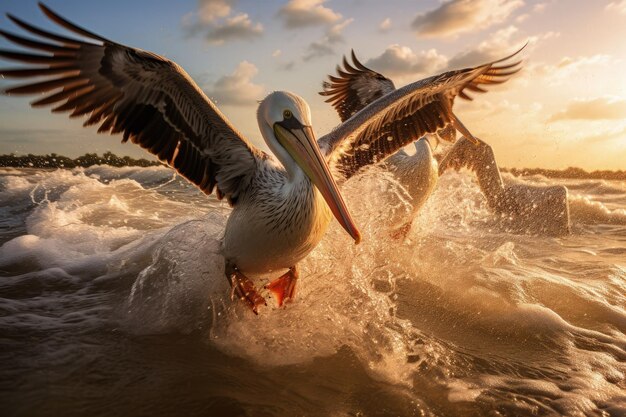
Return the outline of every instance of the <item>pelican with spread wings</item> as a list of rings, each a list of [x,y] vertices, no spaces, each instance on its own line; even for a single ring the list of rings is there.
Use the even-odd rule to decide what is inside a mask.
[[[281,305],[284,298],[293,297],[297,275],[296,264],[318,244],[334,215],[356,242],[360,240],[359,232],[350,215],[313,134],[309,106],[299,97],[289,92],[273,92],[259,104],[257,119],[262,135],[278,161],[256,148],[237,131],[183,70],[175,63],[153,53],[121,45],[77,26],[40,4],[42,10],[52,21],[86,40],[64,36],[46,31],[13,16],[8,16],[15,24],[39,38],[27,37],[0,30],[4,38],[31,51],[0,51],[0,58],[28,64],[19,68],[1,69],[0,74],[6,78],[30,79],[26,84],[10,87],[4,92],[9,95],[40,95],[30,105],[37,107],[53,105],[52,112],[69,112],[71,118],[85,116],[84,126],[99,125],[98,132],[123,134],[122,142],[131,141],[156,156],[205,193],[210,194],[215,190],[218,198],[226,198],[234,208],[227,222],[223,243],[227,277],[236,293],[255,311],[265,301],[245,273],[264,273],[287,269],[287,273],[268,284]]]
[[[85,126],[99,125],[98,132],[124,135],[122,141],[135,143],[165,162],[207,195],[216,190],[217,198],[226,198],[233,208],[227,222],[222,248],[225,259],[225,272],[234,292],[256,312],[265,301],[246,274],[289,270],[267,285],[282,305],[283,299],[294,297],[298,274],[296,265],[321,241],[333,215],[358,244],[360,236],[333,178],[329,166],[347,177],[366,165],[385,158],[418,136],[433,133],[451,123],[458,127],[460,123],[451,112],[448,97],[458,94],[468,83],[488,75],[493,64],[444,74],[404,88],[366,107],[317,143],[313,134],[309,107],[302,98],[287,92],[272,92],[259,105],[257,119],[263,137],[275,158],[257,149],[237,131],[177,63],[153,53],[125,46],[102,37],[72,23],[40,4],[45,15],[60,26],[84,38],[68,37],[44,30],[10,15],[12,22],[37,38],[27,37],[0,30],[0,35],[30,51],[0,51],[0,57],[28,65],[17,68],[0,69],[0,75],[6,78],[29,79],[27,83],[6,89],[8,95],[39,95],[32,107],[53,106],[52,112],[70,112],[69,117],[86,117]],[[418,121],[406,128],[408,119]]]
[[[353,132],[355,125],[363,124],[362,119],[375,119],[376,130],[370,127],[363,129],[357,142],[364,144],[342,153],[336,153],[338,160],[334,162],[345,177],[350,177],[366,166],[381,159],[381,155],[388,156],[384,161],[412,198],[413,214],[423,205],[434,189],[439,175],[450,166],[450,161],[462,156],[465,165],[482,172],[480,164],[495,164],[495,160],[489,161],[484,159],[486,144],[475,137],[452,112],[454,101],[457,96],[466,100],[472,100],[470,92],[484,93],[488,91],[483,87],[503,83],[521,69],[521,61],[510,62],[525,46],[510,56],[481,66],[448,72],[415,82],[397,90],[393,82],[383,75],[368,68],[359,61],[355,53],[351,52],[351,64],[344,55],[342,66],[337,66],[337,75],[328,75],[328,80],[323,82],[323,89],[320,93],[336,110],[342,122],[337,131],[319,140],[322,146],[345,146],[344,131]],[[431,139],[455,142],[457,130],[467,138],[456,144],[439,166],[432,153],[430,142],[424,139],[424,135],[429,135]],[[397,219],[398,226],[393,235],[406,233],[412,222],[412,216]],[[415,154],[409,155],[401,147],[414,142]],[[485,177],[492,178],[495,185],[500,176],[493,176],[493,167]],[[488,194],[496,194],[492,187],[483,189]],[[474,159],[482,162],[471,163]]]

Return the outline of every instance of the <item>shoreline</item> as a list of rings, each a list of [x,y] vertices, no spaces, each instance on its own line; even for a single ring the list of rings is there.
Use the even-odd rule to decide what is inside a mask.
[[[69,169],[79,167],[86,168],[95,165],[107,165],[115,167],[136,167],[167,166],[156,160],[137,159],[126,156],[121,157],[107,151],[101,156],[95,153],[88,153],[76,158],[71,158],[53,153],[44,155],[35,155],[31,154],[20,156],[9,154],[0,155],[0,167],[7,168],[58,168]],[[626,171],[617,171],[605,170],[587,171],[580,168],[571,167],[561,170],[538,168],[501,168],[501,171],[520,177],[539,175],[549,178],[570,179],[626,180]]]
[[[0,167],[13,168],[61,168],[68,169],[80,167],[86,168],[95,165],[107,165],[115,167],[126,167],[130,166],[147,167],[165,165],[158,161],[152,161],[145,159],[135,159],[128,156],[120,157],[110,152],[106,152],[101,156],[95,153],[87,153],[76,158],[71,158],[54,153],[43,155],[36,155],[30,154],[22,156],[11,154],[0,155]]]

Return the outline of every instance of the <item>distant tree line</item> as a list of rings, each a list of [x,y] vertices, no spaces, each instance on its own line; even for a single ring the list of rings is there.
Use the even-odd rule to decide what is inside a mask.
[[[541,175],[550,178],[575,179],[593,179],[616,180],[626,180],[626,171],[597,170],[590,172],[584,170],[580,168],[570,167],[563,170],[553,170],[538,168],[529,169],[525,168],[520,169],[516,168],[507,169],[505,168],[501,170],[516,176],[524,176]]]
[[[135,159],[128,156],[119,157],[111,152],[105,152],[101,157],[95,153],[87,153],[74,159],[53,153],[44,155],[36,155],[30,154],[22,156],[18,156],[14,154],[4,155],[0,155],[0,167],[6,167],[31,168],[64,168],[87,167],[95,165],[107,165],[116,167],[133,166],[145,167],[162,165],[160,162],[143,159]]]
[[[31,154],[20,156],[14,154],[0,155],[0,167],[35,168],[64,168],[87,167],[94,165],[107,165],[116,167],[133,166],[145,167],[163,165],[161,162],[143,159],[135,159],[128,156],[119,157],[111,152],[106,152],[101,156],[91,152],[74,159],[53,153],[44,155],[35,155]],[[579,168],[571,167],[563,170],[552,170],[540,168],[527,169],[510,168],[512,169],[503,168],[502,170],[516,176],[523,176],[542,175],[550,178],[626,180],[626,171],[621,171],[598,170],[589,172]]]

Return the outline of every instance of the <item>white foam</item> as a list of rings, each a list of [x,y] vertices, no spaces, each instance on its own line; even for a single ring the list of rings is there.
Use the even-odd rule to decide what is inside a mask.
[[[626,209],[620,208],[611,210],[604,204],[585,195],[570,195],[569,199],[571,216],[573,221],[589,224],[601,224],[599,223],[609,224],[626,225]]]

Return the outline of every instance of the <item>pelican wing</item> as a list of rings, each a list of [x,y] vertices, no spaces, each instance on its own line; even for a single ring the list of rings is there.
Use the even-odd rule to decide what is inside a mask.
[[[320,147],[325,151],[330,164],[339,173],[348,178],[364,167],[384,159],[408,144],[427,134],[433,134],[451,125],[471,140],[475,140],[473,136],[452,112],[453,102],[456,96],[471,99],[464,91],[484,92],[482,85],[503,83],[514,73],[520,70],[520,61],[510,64],[500,64],[519,53],[521,49],[508,57],[476,67],[446,72],[439,75],[424,79],[395,90],[377,99],[363,108],[336,129],[319,140]]]
[[[69,22],[40,3],[41,10],[55,23],[89,40],[87,41],[63,36],[40,29],[10,15],[12,22],[40,38],[34,39],[0,30],[0,34],[13,43],[31,49],[28,53],[0,50],[0,57],[27,64],[22,68],[0,69],[0,75],[7,78],[30,79],[28,83],[7,89],[5,93],[12,95],[24,95],[37,94],[43,96],[30,104],[34,107],[53,105],[52,112],[70,112],[70,117],[89,116],[83,126],[99,125],[98,132],[123,133],[122,142],[130,141],[137,144],[171,166],[181,175],[208,195],[217,187],[218,198],[226,197],[233,204],[256,168],[256,160],[262,154],[236,131],[181,67],[175,63],[153,53],[124,46],[101,37]]]
[[[353,49],[351,53],[352,65],[344,55],[342,65],[336,68],[337,76],[328,75],[328,81],[322,82],[323,90],[318,94],[329,97],[324,101],[331,104],[335,109],[343,122],[379,98],[395,90],[393,81],[381,74],[368,68],[359,61]],[[480,93],[487,92],[484,88],[489,85],[499,84],[508,80],[509,76],[518,72],[520,68],[515,68],[520,63],[514,63],[509,65],[495,65],[484,74],[460,86],[456,91],[452,91],[452,100],[457,96],[470,101],[474,99],[469,95],[469,91]]]
[[[331,104],[335,109],[339,115],[342,122],[344,122],[359,111],[377,99],[395,90],[395,86],[391,80],[376,72],[364,66],[357,58],[353,49],[351,52],[352,64],[350,64],[345,56],[343,59],[343,68],[338,65],[336,69],[338,76],[328,75],[329,81],[323,81],[323,91],[318,94],[328,97],[325,101]]]

